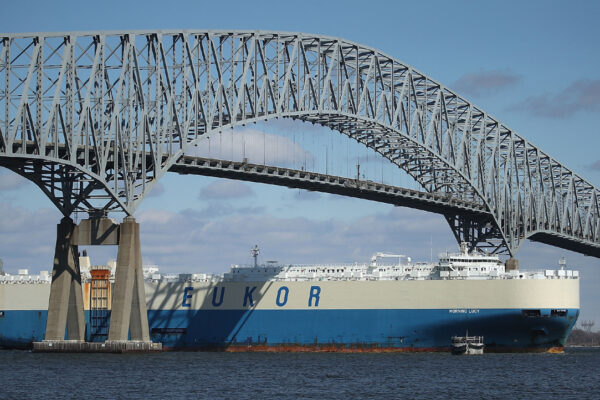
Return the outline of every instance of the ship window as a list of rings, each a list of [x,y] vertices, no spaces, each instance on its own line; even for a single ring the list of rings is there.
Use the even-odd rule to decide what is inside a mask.
[[[551,316],[554,317],[563,317],[567,315],[567,310],[563,309],[555,309],[551,310]]]
[[[5,316],[4,312],[5,311],[0,311],[0,318],[4,318],[4,314]]]
[[[539,309],[533,310],[529,310],[525,309],[527,310],[522,310],[522,316],[527,317],[537,317],[541,316],[541,313]]]

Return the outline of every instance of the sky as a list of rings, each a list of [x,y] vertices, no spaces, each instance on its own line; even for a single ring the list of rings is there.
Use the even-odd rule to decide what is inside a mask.
[[[411,66],[459,93],[595,185],[600,188],[600,53],[598,49],[600,9],[599,1],[560,2],[556,1],[425,1],[421,2],[361,1],[231,1],[225,2],[173,1],[26,1],[0,0],[0,32],[24,32],[159,29],[196,29],[277,30],[331,35],[371,46]],[[366,261],[376,251],[402,252],[417,260],[430,260],[440,252],[456,249],[456,242],[445,220],[439,215],[362,200],[251,183],[203,177],[167,174],[138,208],[135,217],[141,224],[143,264],[156,264],[165,272],[224,272],[232,264],[251,263],[250,248],[258,243],[262,259],[291,263]],[[277,164],[293,158],[295,165],[315,163],[336,164],[333,154],[313,151],[317,148],[346,148],[346,158],[338,153],[337,165],[346,165],[338,173],[347,175],[351,159],[359,160],[367,174],[395,184],[412,185],[401,176],[395,176],[371,154],[348,143],[338,133],[286,120],[250,126],[235,132],[243,137],[242,145],[226,135],[199,150],[211,155],[246,155],[259,162],[269,154]],[[19,267],[35,271],[51,269],[56,225],[62,216],[35,185],[0,167],[0,254],[6,271],[14,273]],[[581,270],[581,320],[593,320],[600,326],[600,259],[526,241],[516,254],[522,268],[554,267],[563,255],[569,266]],[[116,256],[116,248],[89,248],[93,264],[102,264]]]

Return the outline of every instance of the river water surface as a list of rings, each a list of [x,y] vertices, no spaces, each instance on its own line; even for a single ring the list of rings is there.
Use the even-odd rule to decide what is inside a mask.
[[[570,348],[563,354],[487,354],[476,356],[454,356],[436,353],[416,354],[256,353],[169,352],[157,354],[42,354],[25,351],[0,351],[0,399],[194,399],[198,398],[215,399],[389,399],[399,398],[420,399],[600,399],[600,349]]]

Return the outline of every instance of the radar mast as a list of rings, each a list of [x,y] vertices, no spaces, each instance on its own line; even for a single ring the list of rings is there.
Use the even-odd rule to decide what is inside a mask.
[[[260,252],[258,245],[255,245],[254,248],[251,249],[251,254],[254,259],[254,266],[256,269],[257,265],[257,258]]]

